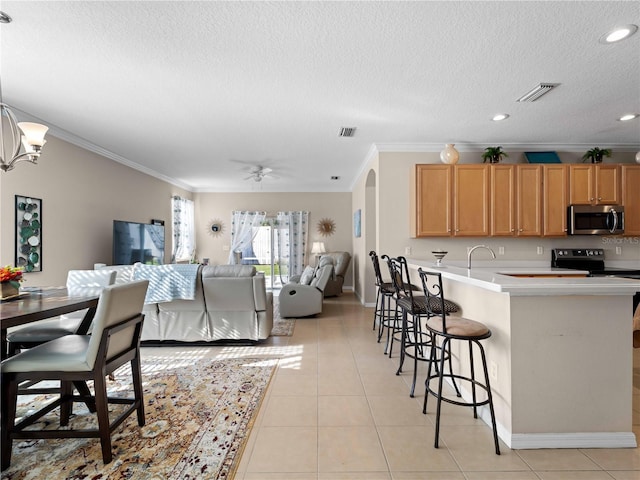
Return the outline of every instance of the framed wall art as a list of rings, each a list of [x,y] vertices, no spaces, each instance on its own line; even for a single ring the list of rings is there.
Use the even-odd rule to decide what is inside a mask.
[[[16,240],[15,265],[23,268],[25,272],[37,272],[42,271],[42,200],[35,198],[26,196],[16,195],[15,200]]]

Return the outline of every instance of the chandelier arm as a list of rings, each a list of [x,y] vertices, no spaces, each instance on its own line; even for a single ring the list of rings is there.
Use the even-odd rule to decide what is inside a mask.
[[[0,162],[3,167],[6,165],[9,168],[2,168],[6,171],[12,168],[13,164],[16,163],[16,159],[30,154],[26,154],[18,155],[21,147],[21,140],[22,136],[17,125],[17,119],[6,103],[0,103],[0,131],[0,158]],[[10,157],[8,157],[6,161],[2,156],[6,154],[5,149],[5,142],[4,129],[2,126],[2,115],[6,115],[9,123],[9,129],[11,134],[12,146],[15,148]]]

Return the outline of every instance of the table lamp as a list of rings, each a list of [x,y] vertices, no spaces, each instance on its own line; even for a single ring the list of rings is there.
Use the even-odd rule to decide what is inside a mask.
[[[313,254],[316,256],[316,265],[318,264],[321,254],[326,252],[324,242],[313,242],[311,252]]]

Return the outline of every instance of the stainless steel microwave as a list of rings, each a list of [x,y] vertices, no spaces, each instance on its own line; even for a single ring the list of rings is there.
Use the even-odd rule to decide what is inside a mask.
[[[584,205],[572,205],[568,207],[568,233],[572,235],[611,235],[624,233],[624,207],[619,205],[598,205],[594,206]]]

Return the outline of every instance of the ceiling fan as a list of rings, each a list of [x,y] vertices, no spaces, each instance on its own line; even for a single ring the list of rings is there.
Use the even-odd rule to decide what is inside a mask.
[[[260,182],[266,177],[276,178],[270,173],[274,171],[270,168],[257,165],[250,170],[250,175],[243,180],[248,180],[252,179],[256,182]]]

